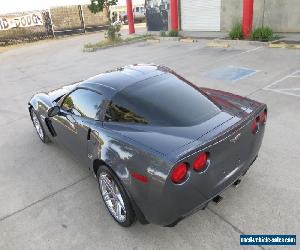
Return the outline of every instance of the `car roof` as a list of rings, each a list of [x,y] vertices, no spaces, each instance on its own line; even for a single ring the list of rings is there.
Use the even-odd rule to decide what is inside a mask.
[[[167,72],[171,72],[171,70],[166,67],[158,65],[152,64],[136,64],[132,65],[126,66],[97,75],[86,80],[81,83],[78,87],[87,88],[99,92],[103,94],[107,97],[110,98],[123,89],[131,85],[149,78],[154,77]]]

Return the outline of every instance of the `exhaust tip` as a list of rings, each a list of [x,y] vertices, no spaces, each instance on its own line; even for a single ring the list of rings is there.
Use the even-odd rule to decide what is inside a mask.
[[[217,204],[220,203],[223,198],[222,196],[218,195],[216,196],[211,200]]]
[[[234,188],[235,187],[239,187],[237,186],[241,183],[241,179],[239,179],[237,180],[233,183]]]

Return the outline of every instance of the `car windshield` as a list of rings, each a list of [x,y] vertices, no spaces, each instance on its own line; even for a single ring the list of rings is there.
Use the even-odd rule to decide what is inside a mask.
[[[166,73],[161,75],[147,79],[129,86],[117,93],[113,98],[110,106],[108,109],[107,116],[110,121],[123,122],[130,122],[146,124],[150,124],[156,126],[190,126],[202,123],[216,115],[220,110],[216,105],[205,96],[197,89],[190,85],[180,78],[175,75],[168,73]]]

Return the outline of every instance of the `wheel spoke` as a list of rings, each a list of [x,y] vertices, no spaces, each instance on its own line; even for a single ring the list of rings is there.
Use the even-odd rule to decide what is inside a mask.
[[[40,138],[42,139],[44,138],[44,134],[42,128],[42,127],[38,119],[36,114],[34,112],[32,113],[32,117],[34,125],[34,126]]]
[[[103,181],[107,189],[109,189],[110,192],[115,193],[114,190],[113,185],[111,184],[109,179],[105,176],[105,177],[102,178]]]
[[[117,221],[122,222],[127,219],[126,218],[126,210],[122,196],[119,190],[118,186],[111,176],[105,173],[104,173],[100,175],[99,180],[100,187],[104,202],[110,211]]]
[[[126,211],[123,201],[122,197],[118,197],[122,195],[119,194],[115,196],[117,197],[116,198],[121,207],[124,211]]]
[[[122,208],[120,202],[117,202],[116,207],[116,214],[119,219],[123,218],[122,217]]]
[[[113,193],[111,192],[105,192],[103,195],[105,201],[109,201],[116,200],[116,198],[115,198]]]

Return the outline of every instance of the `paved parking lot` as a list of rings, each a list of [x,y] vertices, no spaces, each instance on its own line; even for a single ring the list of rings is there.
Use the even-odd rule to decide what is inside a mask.
[[[157,249],[240,249],[239,238],[240,233],[259,234],[296,234],[300,237],[300,111],[300,74],[300,50],[275,49],[246,45],[241,45],[225,49],[206,47],[207,41],[203,40],[193,44],[166,41],[159,44],[149,44],[145,42],[87,53],[81,51],[84,43],[97,40],[99,34],[93,34],[39,44],[11,50],[0,54],[0,204],[0,249]],[[52,89],[65,84],[81,80],[106,70],[127,64],[151,62],[169,66],[188,79],[200,85],[229,91],[267,103],[269,110],[269,114],[265,136],[259,157],[238,188],[230,188],[225,192],[223,201],[219,204],[209,204],[208,208],[189,217],[173,228],[166,228],[153,225],[144,226],[137,223],[131,228],[121,228],[110,218],[99,195],[96,182],[90,175],[86,167],[81,165],[64,149],[54,144],[43,145],[36,135],[28,115],[27,102],[33,93]],[[243,77],[221,79],[216,77],[216,73],[229,67],[246,69],[252,73]],[[254,249],[263,247],[250,247]]]

